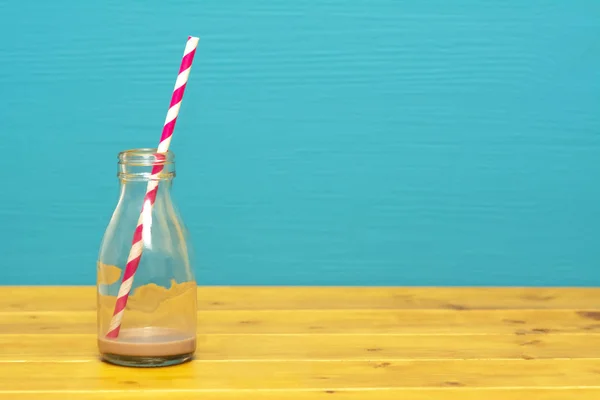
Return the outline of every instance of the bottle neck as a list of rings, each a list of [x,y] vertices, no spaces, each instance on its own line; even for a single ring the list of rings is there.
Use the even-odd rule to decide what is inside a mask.
[[[118,172],[118,176],[122,183],[139,182],[145,182],[147,185],[149,181],[171,181],[175,176],[175,168],[174,155],[172,152],[162,153],[156,153],[156,149],[137,149],[129,150],[119,153]]]
[[[122,194],[126,194],[130,197],[137,197],[141,198],[145,196],[148,191],[153,186],[148,184],[151,182],[147,180],[125,180],[121,179],[120,182],[121,190]],[[171,190],[173,181],[170,179],[162,179],[156,183],[158,183],[157,192],[157,200],[159,196],[170,195]]]
[[[118,177],[121,184],[121,200],[127,201],[131,200],[141,204],[148,191],[157,185],[156,202],[170,198],[170,192],[175,174],[174,154],[170,152],[157,154],[155,148],[148,149],[135,149],[129,150],[119,153],[118,172]]]

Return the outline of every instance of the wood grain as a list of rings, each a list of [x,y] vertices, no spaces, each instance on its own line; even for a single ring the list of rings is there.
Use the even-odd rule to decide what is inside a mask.
[[[94,362],[72,363],[41,362],[37,363],[0,363],[0,389],[5,390],[97,390],[122,391],[134,388],[146,390],[191,390],[276,389],[281,390],[298,389],[302,390],[352,388],[450,388],[467,386],[472,388],[525,387],[600,387],[600,359],[530,360],[454,360],[363,361],[279,361],[275,362],[257,361],[236,361],[232,362],[198,361],[170,368],[157,369],[126,369]],[[71,377],[67,381],[56,377]]]
[[[41,398],[45,400],[83,399],[88,400],[106,400],[107,398],[121,400],[188,400],[192,399],[213,400],[237,400],[241,399],[272,400],[330,400],[334,399],[353,400],[505,400],[596,400],[600,394],[600,388],[586,388],[576,387],[559,390],[555,388],[469,388],[457,387],[450,390],[443,388],[394,388],[350,389],[283,390],[262,390],[258,389],[242,390],[200,390],[186,391],[166,390],[162,391],[156,390],[151,392],[130,390],[124,391],[80,390],[38,391],[0,391],[0,395],[4,394],[8,398],[18,400],[36,400]]]
[[[327,309],[429,309],[472,310],[523,309],[556,309],[600,308],[600,288],[501,288],[491,287],[454,289],[450,288],[380,287],[356,287],[351,290],[341,287],[233,287],[207,286],[198,288],[198,297],[199,307],[204,310],[258,310],[323,309],[325,305]],[[37,286],[33,293],[28,287],[4,286],[0,294],[0,311],[96,311],[96,289],[92,286],[71,286],[64,292],[64,287],[48,286]],[[73,297],[78,298],[77,302],[73,303]]]
[[[529,336],[521,336],[512,334],[466,335],[434,335],[418,334],[402,335],[373,333],[369,334],[307,334],[289,335],[267,334],[255,335],[233,334],[201,334],[197,336],[198,346],[196,359],[202,361],[242,361],[263,360],[267,361],[296,360],[395,360],[512,359],[537,359],[600,358],[600,334],[579,335],[563,334],[552,334]],[[0,338],[0,362],[86,362],[98,359],[95,334],[2,334]],[[55,349],[61,349],[59,354]]]
[[[547,400],[596,399],[600,394],[600,314],[596,305],[598,290],[514,288],[510,289],[358,288],[213,287],[198,291],[202,306],[198,314],[198,348],[194,361],[180,366],[158,369],[126,369],[99,362],[96,344],[96,315],[93,301],[94,287],[0,287],[0,398],[22,400],[75,399],[233,399],[237,398],[306,400],[332,398],[355,400],[383,399],[446,400],[480,399],[495,400],[534,399]]]
[[[600,315],[597,311],[583,310],[432,310],[323,310],[240,310],[202,311],[198,313],[198,328],[201,333],[210,334],[300,334],[321,333],[365,334],[376,332],[380,334],[435,334],[439,335],[494,334],[536,335],[551,333],[578,333],[583,334],[600,332]],[[92,334],[96,332],[96,314],[90,311],[60,312],[44,311],[46,312],[0,312],[0,332],[13,334],[33,332],[58,333],[85,333]]]

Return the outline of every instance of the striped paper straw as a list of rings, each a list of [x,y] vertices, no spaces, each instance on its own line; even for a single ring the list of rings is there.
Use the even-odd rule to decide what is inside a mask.
[[[167,153],[171,141],[177,118],[195,54],[199,38],[190,36],[187,41],[178,75],[167,114],[157,151],[156,158],[159,163],[153,166],[150,179],[148,183],[140,216],[133,236],[132,245],[128,258],[108,332],[106,335],[109,339],[118,337],[124,312],[132,285],[134,276],[139,264],[142,254],[143,246],[142,235],[144,223],[149,221],[158,190],[158,176],[165,166],[159,162],[165,160],[162,154]]]

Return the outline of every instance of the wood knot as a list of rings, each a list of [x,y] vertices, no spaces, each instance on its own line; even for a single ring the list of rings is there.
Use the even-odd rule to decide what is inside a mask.
[[[519,345],[521,346],[525,346],[536,345],[542,343],[542,341],[540,340],[532,340],[530,341],[524,342]]]
[[[515,330],[515,334],[520,336],[521,335],[540,334],[547,334],[553,331],[551,329],[543,328],[535,328],[530,330],[520,329],[516,331]]]
[[[469,308],[465,306],[458,304],[448,303],[447,305],[446,303],[446,308],[454,310],[462,311],[465,310],[469,310]]]
[[[260,323],[258,322],[260,321],[252,320],[243,320],[238,323],[246,325],[252,325]]]
[[[533,333],[546,334],[551,332],[552,331],[551,329],[543,328],[535,328],[531,330],[532,332]]]
[[[444,383],[443,381],[443,386],[452,387],[464,387],[465,385],[460,382],[456,381],[445,381]]]
[[[513,324],[525,324],[526,322],[522,320],[508,319],[503,319],[502,321],[506,323]]]
[[[367,350],[366,348],[367,352],[378,352],[382,350],[383,349],[377,348],[367,348]]]
[[[526,294],[520,297],[523,298],[521,299],[532,301],[549,301],[555,299],[555,296],[549,295],[544,296],[542,295],[535,294],[531,293],[533,294]]]
[[[383,363],[378,363],[374,365],[374,368],[385,368],[391,365],[389,362],[381,362]]]
[[[600,320],[600,312],[596,311],[581,311],[577,312],[578,315],[584,318],[595,320]]]
[[[587,325],[581,328],[584,330],[588,331],[592,330],[596,330],[600,328],[600,324],[594,324],[590,325]]]

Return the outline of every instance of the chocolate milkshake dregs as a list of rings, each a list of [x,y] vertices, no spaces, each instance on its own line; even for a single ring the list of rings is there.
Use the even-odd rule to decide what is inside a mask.
[[[175,284],[168,289],[152,284],[139,287],[135,294],[129,299],[127,313],[127,322],[124,322],[117,339],[112,339],[102,335],[98,335],[98,346],[100,352],[107,361],[120,364],[134,364],[167,365],[186,361],[192,357],[196,348],[196,331],[195,327],[196,315],[196,286],[192,281],[181,284]],[[115,296],[99,296],[100,308],[105,311],[105,315],[100,315],[101,319],[108,320],[115,303]],[[110,269],[110,266],[101,266],[100,269]]]
[[[195,308],[196,288],[194,284],[187,283],[174,286],[166,290],[162,287],[151,284],[139,288],[135,294],[129,298],[127,316],[133,322],[125,324],[119,334],[118,340],[110,339],[105,336],[98,336],[98,349],[110,360],[133,361],[142,359],[147,362],[154,358],[158,361],[184,361],[192,356],[196,349],[195,317]],[[106,303],[105,310],[113,310],[115,298],[111,296],[101,296],[100,301]],[[149,324],[151,320],[152,326],[139,327]],[[130,324],[138,327],[127,328]],[[178,314],[180,321],[174,319]]]

